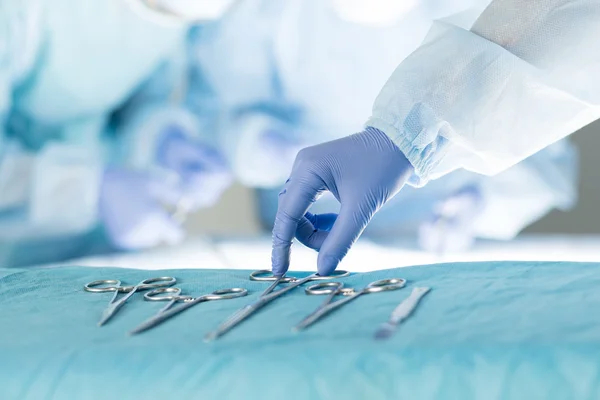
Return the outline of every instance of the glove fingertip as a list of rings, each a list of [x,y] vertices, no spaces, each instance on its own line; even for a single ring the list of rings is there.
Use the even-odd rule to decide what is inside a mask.
[[[271,260],[271,268],[273,275],[278,276],[282,276],[286,273],[289,268],[289,252],[285,251],[283,257],[280,253],[279,249],[273,249]]]
[[[288,268],[280,266],[274,266],[276,265],[272,266],[272,273],[273,275],[278,277],[283,276],[286,274]]]
[[[328,276],[332,274],[335,270],[340,262],[338,258],[330,255],[318,256],[317,268],[319,275],[324,276]]]

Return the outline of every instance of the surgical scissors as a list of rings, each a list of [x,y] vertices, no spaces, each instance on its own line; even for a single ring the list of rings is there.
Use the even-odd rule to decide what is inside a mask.
[[[209,294],[195,298],[190,296],[181,296],[181,290],[178,288],[160,288],[149,292],[144,295],[144,299],[148,301],[168,301],[167,305],[158,311],[157,314],[130,332],[131,335],[143,332],[156,326],[176,315],[199,303],[206,301],[231,299],[246,296],[248,292],[242,288],[233,288],[217,290]],[[180,307],[172,308],[177,302],[184,302]]]
[[[104,325],[125,303],[132,295],[139,291],[173,286],[177,280],[173,277],[157,277],[143,280],[134,286],[122,286],[120,280],[111,279],[107,280],[99,280],[87,283],[84,287],[85,291],[94,293],[115,292],[107,307],[103,312],[100,320],[98,326]],[[127,294],[117,301],[118,293],[127,293]]]
[[[310,326],[326,315],[364,294],[368,294],[380,292],[400,289],[404,287],[406,283],[406,279],[396,278],[379,280],[369,283],[366,287],[361,290],[357,291],[351,288],[343,288],[343,283],[339,282],[324,282],[313,285],[305,289],[305,293],[309,295],[321,295],[325,294],[329,295],[325,300],[314,312],[310,314],[291,330],[297,332]],[[342,295],[347,297],[334,302],[332,301],[336,295]]]
[[[272,281],[273,283],[259,296],[258,300],[242,308],[236,312],[226,320],[215,330],[209,333],[205,337],[205,341],[212,341],[222,336],[256,312],[274,300],[294,289],[310,281],[317,280],[326,280],[349,276],[351,274],[347,271],[338,270],[329,276],[321,276],[315,273],[301,279],[283,276],[279,277],[272,275],[270,271],[266,270],[259,270],[251,273],[249,279],[255,281]],[[273,290],[281,283],[289,283],[289,285],[276,291]]]

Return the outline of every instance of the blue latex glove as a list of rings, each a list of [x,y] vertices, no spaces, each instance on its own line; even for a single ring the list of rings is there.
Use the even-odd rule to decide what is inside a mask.
[[[172,171],[179,177],[178,188],[177,192],[163,193],[163,200],[169,203],[176,203],[183,197],[192,209],[207,207],[214,205],[222,194],[233,182],[233,177],[223,155],[213,148],[190,138],[186,135],[176,126],[171,126],[165,130],[158,144],[157,160],[159,165]],[[170,195],[181,198],[174,198]]]
[[[157,199],[158,195],[167,192],[173,192],[172,188],[165,187],[161,182],[155,181],[148,174],[136,171],[112,169],[105,172],[100,196],[100,216],[109,239],[116,248],[127,250],[133,250],[153,247],[163,243],[174,244],[182,240],[184,235],[182,229],[171,217]]]
[[[427,251],[441,254],[449,252],[454,252],[463,251],[471,247],[475,239],[474,223],[477,217],[483,208],[483,195],[477,186],[468,186],[456,192],[447,198],[440,201],[435,207],[433,217],[428,221],[422,224],[419,230],[419,243],[422,248]]]
[[[290,177],[280,195],[277,214],[273,230],[272,269],[274,274],[280,276],[286,273],[290,260],[290,249],[294,236],[304,245],[319,251],[317,267],[319,275],[329,275],[334,271],[376,212],[401,189],[412,173],[413,168],[404,155],[392,141],[381,131],[368,127],[364,132],[301,150],[297,156]],[[341,204],[339,215],[316,215],[306,214],[309,208],[323,191],[330,191]]]

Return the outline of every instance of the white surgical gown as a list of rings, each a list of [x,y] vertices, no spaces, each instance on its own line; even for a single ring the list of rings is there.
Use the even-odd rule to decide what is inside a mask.
[[[596,50],[600,37],[600,2],[593,0],[494,0],[469,28],[446,21],[436,21],[422,44],[396,68],[376,99],[371,118],[366,123],[383,131],[393,139],[416,169],[410,183],[418,186],[460,168],[490,175],[504,170],[599,118],[600,112],[600,53]]]

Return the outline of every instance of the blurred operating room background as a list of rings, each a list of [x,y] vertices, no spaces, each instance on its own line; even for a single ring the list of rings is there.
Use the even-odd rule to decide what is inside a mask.
[[[579,197],[578,203],[572,210],[564,212],[554,211],[539,221],[527,228],[524,232],[537,233],[600,234],[600,213],[596,212],[600,199],[600,178],[598,173],[600,166],[600,160],[597,156],[597,150],[600,145],[600,121],[597,121],[571,136],[572,141],[576,144],[580,156],[578,189]]]
[[[600,159],[597,155],[597,150],[600,146],[600,120],[571,135],[571,140],[575,143],[580,157],[578,190],[579,196],[578,202],[572,210],[566,211],[555,210],[525,229],[522,234],[600,234],[600,213],[597,208],[600,203]],[[187,230],[191,233],[206,233],[222,235],[250,235],[259,233],[261,228],[255,212],[256,199],[253,191],[235,183],[223,196],[218,204],[208,209],[201,210],[190,217],[186,226]]]
[[[7,33],[12,47],[0,48],[13,63],[7,69],[6,104],[0,103],[5,132],[0,137],[0,265],[29,265],[110,253],[144,253],[169,243],[177,254],[188,243],[197,260],[210,252],[199,244],[258,237],[261,267],[269,265],[269,232],[276,208],[277,192],[287,177],[297,150],[358,132],[369,117],[374,100],[393,70],[423,41],[434,19],[443,18],[463,6],[450,7],[443,0],[432,0],[414,8],[406,6],[390,24],[373,26],[348,19],[321,0],[245,1],[212,22],[191,24],[174,21],[142,1],[86,1],[64,15],[53,9],[39,9],[39,14],[24,12],[18,4],[3,11],[15,28]],[[419,189],[406,186],[369,224],[362,243],[391,241],[401,237],[416,241],[408,248],[428,254],[470,250],[473,239],[510,239],[524,227],[525,234],[577,235],[600,234],[600,181],[597,176],[600,122],[541,151],[493,178],[458,170]],[[317,213],[338,211],[331,196],[313,206]],[[118,20],[120,25],[106,34],[100,27],[101,22]],[[463,204],[446,215],[447,204]],[[569,142],[574,143],[580,153],[577,161]],[[239,246],[221,253],[242,254]],[[387,266],[399,265],[396,254]],[[37,29],[44,20],[49,27]]]

